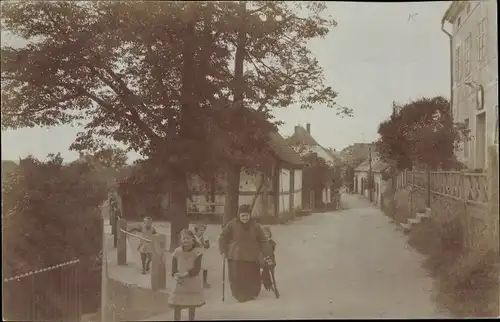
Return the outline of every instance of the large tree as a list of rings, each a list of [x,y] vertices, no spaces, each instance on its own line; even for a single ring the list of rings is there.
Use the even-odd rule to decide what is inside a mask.
[[[203,161],[210,161],[210,138],[206,133],[214,123],[208,108],[214,101],[214,97],[225,85],[219,81],[229,74],[227,64],[231,54],[221,33],[213,35],[212,30],[222,29],[202,22],[202,15],[211,5],[199,2],[188,3],[172,2],[25,2],[3,4],[3,22],[5,29],[25,39],[34,40],[22,49],[2,47],[2,128],[14,128],[79,123],[84,127],[71,148],[82,151],[96,151],[102,149],[110,139],[121,143],[149,159],[151,164],[162,170],[155,175],[174,181],[171,212],[177,220],[172,223],[171,246],[176,247],[178,231],[187,226],[185,199],[187,194],[187,173],[195,171]],[[223,19],[218,19],[214,24],[222,24]],[[205,13],[215,15],[217,11]]]
[[[234,82],[231,88],[236,109],[252,108],[269,120],[271,108],[283,108],[297,103],[302,108],[312,108],[314,104],[321,104],[331,107],[337,106],[338,115],[351,115],[351,109],[336,104],[334,100],[337,94],[331,87],[325,85],[322,68],[307,47],[307,42],[312,39],[326,36],[332,27],[336,26],[336,21],[331,17],[325,17],[326,5],[322,2],[295,3],[280,1],[267,2],[259,1],[250,2],[240,1],[236,6],[235,23],[237,32],[231,38],[231,43],[235,50]],[[262,149],[248,146],[245,136],[238,136],[242,139],[232,141],[225,159],[228,187],[225,207],[224,224],[236,215],[238,204],[239,176],[242,168],[256,168],[256,159],[266,159],[260,156]],[[235,136],[238,128],[233,127],[225,130]]]
[[[272,129],[270,107],[285,107],[297,102],[307,109],[317,103],[333,106],[336,93],[323,83],[322,69],[306,47],[308,39],[325,36],[335,21],[320,16],[326,7],[320,2],[308,2],[303,9],[292,7],[303,5],[284,2],[255,2],[247,9],[245,3],[225,2],[41,2],[2,3],[3,29],[32,42],[20,49],[2,47],[2,128],[12,128],[81,123],[84,127],[71,148],[82,151],[98,151],[112,139],[143,155],[151,166],[160,169],[156,174],[172,181],[170,216],[172,223],[171,246],[177,245],[177,233],[187,225],[186,204],[188,175],[192,173],[212,173],[221,168],[234,175],[228,188],[230,195],[226,217],[235,215],[235,197],[238,193],[236,175],[241,167],[258,167],[259,154],[268,152],[263,146],[267,133]],[[340,113],[350,113],[347,109],[341,108]]]
[[[433,98],[422,98],[403,105],[393,104],[393,112],[389,119],[380,124],[378,132],[380,136],[377,142],[377,150],[384,160],[393,164],[399,169],[410,169],[414,167],[429,169],[445,169],[456,168],[458,164],[453,151],[458,148],[460,143],[468,139],[468,130],[460,123],[454,123],[452,118],[449,101],[442,97]]]

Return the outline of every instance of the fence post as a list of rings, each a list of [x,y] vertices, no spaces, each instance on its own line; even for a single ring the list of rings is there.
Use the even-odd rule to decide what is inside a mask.
[[[151,267],[151,287],[153,291],[167,288],[166,287],[166,267],[165,263],[166,243],[166,234],[157,234],[153,236],[153,249]]]
[[[499,195],[498,186],[499,182],[498,163],[498,151],[496,145],[490,145],[488,148],[488,177],[489,211],[489,234],[490,238],[489,241],[493,247],[493,249],[498,255],[499,249]]]
[[[430,208],[431,206],[431,173],[429,169],[427,171],[427,208]]]
[[[113,237],[113,245],[115,249],[117,246],[117,220],[116,211],[111,208],[111,205],[110,207],[110,214],[109,221],[111,226],[111,230]]]
[[[127,249],[126,234],[120,230],[127,230],[127,224],[125,219],[121,218],[118,220],[117,239],[117,264],[121,266],[126,265],[127,258]]]

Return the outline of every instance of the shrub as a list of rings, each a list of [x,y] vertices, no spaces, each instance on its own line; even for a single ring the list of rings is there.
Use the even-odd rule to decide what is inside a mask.
[[[2,181],[3,202],[4,212],[8,215],[4,217],[3,238],[3,265],[5,278],[61,263],[77,258],[81,260],[80,281],[82,287],[83,311],[96,311],[100,302],[100,284],[101,280],[100,255],[102,247],[102,222],[98,206],[105,197],[105,183],[101,182],[91,166],[85,163],[76,163],[64,165],[59,155],[51,155],[49,161],[44,163],[30,157],[20,161],[18,168]]]
[[[296,216],[299,217],[309,216],[313,214],[309,211],[303,210],[297,210],[296,212]]]
[[[474,317],[497,316],[499,308],[498,291],[498,254],[493,251],[486,245],[480,245],[472,249],[465,249],[464,244],[464,228],[459,217],[456,216],[450,220],[439,224],[431,220],[425,221],[412,229],[409,235],[409,244],[427,256],[425,265],[437,282],[438,301],[450,310],[453,315],[460,317]]]

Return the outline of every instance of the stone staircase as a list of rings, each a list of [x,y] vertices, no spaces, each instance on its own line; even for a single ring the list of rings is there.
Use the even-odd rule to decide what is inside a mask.
[[[412,226],[418,225],[420,223],[424,220],[430,218],[431,214],[431,209],[426,207],[424,212],[417,212],[415,218],[409,218],[405,224],[405,222],[401,223],[400,224],[400,225],[405,233],[409,232],[411,230]]]

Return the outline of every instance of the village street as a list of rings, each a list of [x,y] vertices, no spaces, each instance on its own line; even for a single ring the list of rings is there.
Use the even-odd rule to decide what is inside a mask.
[[[346,318],[417,318],[446,317],[446,313],[438,313],[432,295],[432,281],[421,267],[422,256],[408,246],[405,237],[380,210],[376,209],[361,197],[343,194],[342,198],[345,210],[303,217],[288,225],[273,227],[274,240],[278,243],[276,254],[277,260],[276,277],[281,299],[275,299],[274,294],[263,290],[257,300],[245,303],[237,303],[231,296],[228,282],[226,282],[226,300],[222,303],[222,262],[216,246],[212,247],[205,256],[205,264],[209,270],[209,280],[213,287],[206,292],[207,305],[197,310],[197,319],[269,319]],[[208,232],[215,246],[216,237],[220,228],[211,225]],[[148,320],[172,320],[172,313],[154,317]]]

